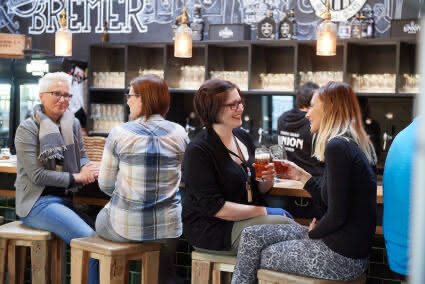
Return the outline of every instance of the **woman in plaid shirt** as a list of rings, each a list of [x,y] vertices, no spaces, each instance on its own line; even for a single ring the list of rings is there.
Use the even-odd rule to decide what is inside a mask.
[[[127,103],[130,108],[130,121],[114,128],[109,135],[106,142],[99,173],[99,187],[107,194],[111,196],[111,200],[100,212],[96,220],[96,231],[102,237],[109,240],[125,242],[136,241],[152,241],[160,240],[164,245],[161,255],[160,272],[160,283],[171,283],[161,277],[168,277],[171,282],[176,277],[173,269],[172,254],[175,250],[174,239],[182,235],[181,208],[181,202],[178,193],[181,176],[181,166],[188,141],[187,134],[182,126],[164,119],[165,114],[169,111],[170,99],[167,83],[159,77],[154,75],[147,75],[133,79],[127,99]]]

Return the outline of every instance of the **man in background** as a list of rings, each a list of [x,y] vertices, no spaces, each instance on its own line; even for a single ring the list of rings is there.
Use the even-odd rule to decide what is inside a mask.
[[[296,89],[296,107],[291,110],[284,113],[278,118],[278,133],[287,153],[288,159],[307,171],[313,176],[318,176],[322,174],[323,170],[323,165],[314,157],[312,157],[312,135],[310,131],[310,122],[305,116],[309,108],[312,97],[314,93],[319,87],[316,83],[308,82]]]
[[[279,143],[283,143],[288,159],[304,169],[313,176],[318,176],[322,175],[323,169],[323,164],[318,161],[315,157],[312,157],[312,143],[313,138],[310,129],[310,121],[305,117],[309,108],[312,97],[315,91],[319,89],[318,85],[312,82],[308,82],[296,89],[296,107],[282,114],[278,120],[278,127]],[[297,218],[307,218],[320,217],[322,213],[320,203],[312,204],[311,199],[295,197],[284,197],[267,195],[266,200],[269,206],[284,208],[290,212]]]

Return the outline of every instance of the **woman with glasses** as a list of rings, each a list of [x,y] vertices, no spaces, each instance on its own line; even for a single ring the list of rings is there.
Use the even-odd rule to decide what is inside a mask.
[[[122,242],[130,242],[155,241],[163,244],[160,256],[160,266],[159,279],[160,283],[175,283],[174,259],[175,239],[182,235],[181,207],[180,197],[178,193],[181,176],[181,166],[188,141],[187,135],[183,127],[164,118],[170,107],[170,96],[167,83],[157,75],[145,75],[131,80],[127,103],[130,109],[130,121],[113,128],[107,139],[101,163],[99,177],[99,188],[111,197],[110,201],[99,213],[96,220],[96,232],[105,239]]]
[[[236,284],[247,283],[256,283],[257,268],[262,268],[323,279],[344,281],[359,279],[368,266],[368,259],[374,239],[376,220],[376,193],[377,187],[374,166],[377,160],[373,146],[363,127],[361,113],[357,99],[351,87],[345,83],[337,82],[330,82],[313,94],[310,108],[306,115],[310,122],[311,132],[317,135],[313,155],[320,161],[325,162],[324,174],[320,177],[313,177],[303,169],[291,162],[281,162],[289,167],[288,178],[300,181],[311,195],[313,199],[319,200],[325,212],[318,222],[315,218],[308,227],[297,224],[287,225],[262,225],[249,227],[243,231],[232,283]]]
[[[20,124],[16,132],[15,141],[17,159],[16,200],[16,213],[27,226],[52,232],[63,240],[69,245],[72,239],[86,237],[95,234],[92,220],[72,206],[72,195],[80,186],[93,182],[97,179],[98,171],[97,166],[89,162],[83,141],[79,122],[69,110],[67,110],[71,96],[69,92],[71,80],[71,76],[62,72],[46,74],[39,82],[41,104],[34,106],[32,115]],[[88,279],[90,284],[99,283],[98,261],[90,258],[89,265],[89,275]]]
[[[293,223],[293,220],[286,216],[287,212],[279,208],[268,208],[263,206],[262,197],[273,185],[275,173],[272,163],[263,174],[263,182],[255,181],[255,170],[253,166],[255,148],[249,136],[245,131],[240,129],[244,107],[243,99],[239,88],[231,82],[222,80],[209,80],[204,82],[194,96],[194,108],[204,127],[190,143],[185,154],[183,169],[185,186],[183,197],[183,226],[185,238],[198,250],[222,254],[236,255],[241,231],[250,225],[271,223],[278,224]]]

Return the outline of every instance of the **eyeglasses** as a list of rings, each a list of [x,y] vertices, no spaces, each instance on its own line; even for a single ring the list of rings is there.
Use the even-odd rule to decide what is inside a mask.
[[[51,92],[45,92],[43,93],[47,93],[53,96],[55,96],[58,101],[62,98],[66,101],[69,101],[72,97],[74,95],[67,93],[63,93],[55,91]]]
[[[238,101],[233,103],[227,104],[223,104],[224,107],[230,107],[231,110],[235,110],[239,109],[239,107],[241,104],[243,108],[245,104],[246,103],[242,100],[240,100]]]
[[[127,100],[129,100],[132,96],[139,97],[142,95],[138,94],[126,94],[128,93],[124,94]]]

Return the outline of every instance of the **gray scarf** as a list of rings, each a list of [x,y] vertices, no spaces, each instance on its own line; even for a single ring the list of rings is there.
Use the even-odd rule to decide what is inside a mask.
[[[39,133],[40,149],[39,160],[43,162],[53,159],[63,160],[63,172],[78,173],[79,171],[79,164],[76,159],[73,130],[74,116],[68,109],[60,118],[59,125],[53,121],[44,113],[44,109],[42,105],[39,104],[34,106],[32,118],[39,127]]]

